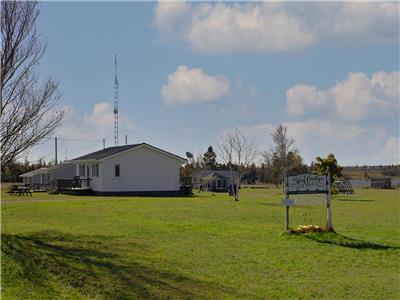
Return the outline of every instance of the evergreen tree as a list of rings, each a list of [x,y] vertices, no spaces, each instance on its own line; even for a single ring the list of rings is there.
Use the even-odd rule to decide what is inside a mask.
[[[204,153],[203,158],[203,167],[206,169],[216,169],[217,165],[216,160],[216,155],[214,151],[212,146],[209,146],[206,152]]]
[[[331,152],[326,158],[317,157],[315,162],[313,166],[313,173],[321,175],[324,175],[327,169],[329,170],[330,174],[330,184],[332,185],[335,179],[335,178],[339,178],[343,174],[341,173],[343,168],[339,165],[335,157]]]

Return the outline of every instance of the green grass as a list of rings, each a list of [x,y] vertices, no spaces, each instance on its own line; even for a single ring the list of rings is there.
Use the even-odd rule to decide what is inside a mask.
[[[32,197],[18,197],[2,194],[2,239],[1,243],[2,261],[2,299],[134,299],[138,298],[173,299],[269,299],[273,298],[385,299],[398,299],[400,294],[399,190],[357,190],[355,195],[338,195],[332,200],[334,233],[300,236],[283,234],[284,209],[280,205],[281,195],[278,189],[243,189],[241,201],[235,202],[223,194],[202,193],[186,198],[80,197],[61,195],[36,194]]]

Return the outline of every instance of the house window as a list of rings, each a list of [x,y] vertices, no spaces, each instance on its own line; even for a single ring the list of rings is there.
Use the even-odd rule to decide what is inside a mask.
[[[217,188],[221,188],[221,180],[218,180],[217,183]]]
[[[223,188],[226,188],[226,180],[223,180]]]
[[[88,177],[90,177],[90,167],[88,164],[86,167],[87,172],[86,170],[87,176]]]
[[[115,164],[115,177],[120,177],[120,165],[119,164]]]
[[[85,165],[79,165],[79,176],[85,177]]]
[[[92,164],[92,177],[99,177],[99,164]]]

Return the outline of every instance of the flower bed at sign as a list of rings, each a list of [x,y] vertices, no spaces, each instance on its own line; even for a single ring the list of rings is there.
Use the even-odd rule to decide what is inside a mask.
[[[290,230],[291,233],[302,234],[312,233],[319,232],[328,232],[328,230],[326,226],[308,225],[299,225],[295,228]]]

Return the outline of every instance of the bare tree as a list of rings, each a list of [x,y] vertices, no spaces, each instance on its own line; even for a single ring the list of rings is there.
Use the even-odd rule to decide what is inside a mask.
[[[275,145],[271,150],[263,152],[264,161],[270,173],[272,181],[278,184],[281,182],[284,173],[287,172],[294,160],[299,161],[299,164],[303,164],[301,158],[296,149],[291,149],[295,142],[293,138],[287,136],[287,127],[280,124],[271,135],[272,135],[272,139]]]
[[[0,147],[2,168],[19,157],[33,146],[42,142],[54,132],[64,118],[66,113],[65,109],[56,109],[60,95],[58,82],[49,78],[40,83],[36,69],[46,50],[46,42],[42,42],[37,32],[35,23],[39,14],[38,3],[30,1],[1,1],[1,64],[0,81],[1,97],[0,101],[1,141]]]
[[[254,161],[257,155],[257,151],[255,145],[247,140],[247,139],[244,135],[239,129],[235,129],[234,133],[227,133],[221,137],[220,142],[218,145],[220,155],[224,162],[229,166],[231,179],[231,184],[236,184],[237,188],[233,190],[233,196],[236,201],[239,201],[239,188],[241,183],[241,179],[246,175],[249,170],[250,166]],[[233,172],[235,169],[238,173],[238,177],[234,179]]]

